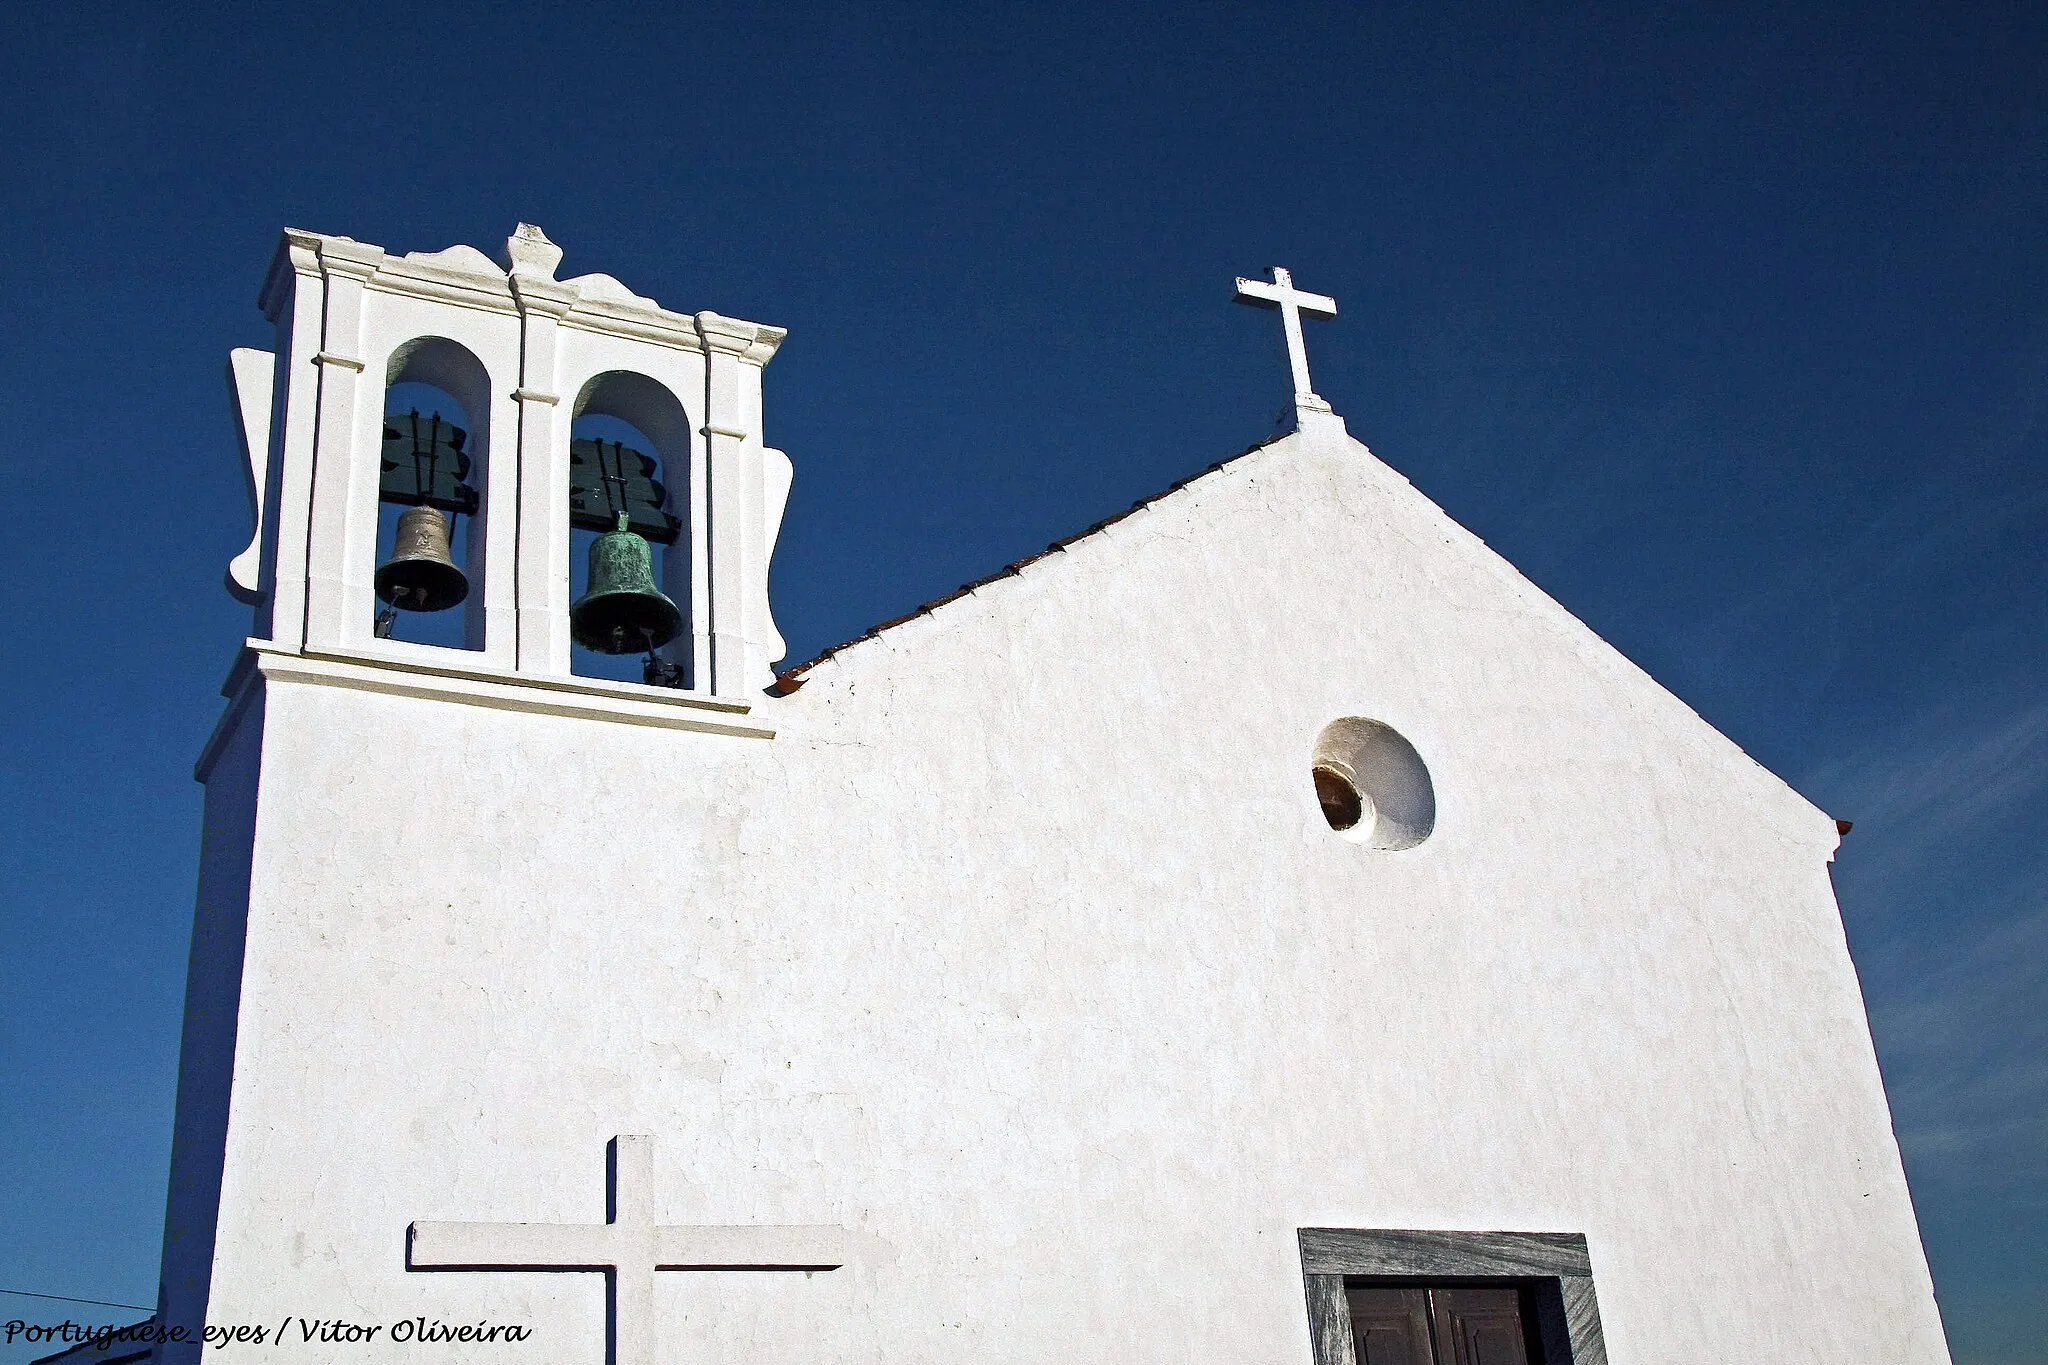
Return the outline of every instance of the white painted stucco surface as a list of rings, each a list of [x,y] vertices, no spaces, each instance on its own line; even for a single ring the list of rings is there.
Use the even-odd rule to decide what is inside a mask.
[[[606,1139],[651,1133],[663,1215],[675,1223],[844,1223],[870,1253],[831,1275],[662,1274],[656,1284],[664,1362],[1309,1362],[1297,1228],[1311,1226],[1584,1232],[1614,1362],[1946,1362],[1947,1356],[1828,870],[1834,825],[1611,650],[1331,424],[1236,460],[1097,535],[829,659],[790,697],[759,702],[775,739],[728,738],[274,681],[215,766],[209,820],[231,847],[260,731],[260,780],[209,1322],[305,1317],[531,1324],[523,1346],[229,1346],[222,1360],[603,1362],[600,1275],[406,1272],[410,1221],[603,1221]],[[1318,813],[1307,766],[1320,727],[1347,714],[1395,726],[1430,764],[1439,804],[1435,833],[1416,849],[1386,854],[1335,837]],[[210,1278],[175,1196],[165,1272],[169,1303]],[[201,917],[236,915],[211,844]],[[202,1170],[208,1134],[181,1116],[178,1162]]]

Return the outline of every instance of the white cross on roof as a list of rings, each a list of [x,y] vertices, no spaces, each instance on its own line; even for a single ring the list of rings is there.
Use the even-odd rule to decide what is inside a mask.
[[[1236,281],[1235,301],[1281,311],[1290,365],[1294,382],[1296,406],[1320,412],[1330,412],[1329,404],[1315,394],[1311,384],[1300,320],[1302,314],[1321,317],[1335,317],[1337,308],[1333,298],[1295,289],[1289,270],[1275,266],[1271,271],[1273,279],[1271,283],[1240,277]]]

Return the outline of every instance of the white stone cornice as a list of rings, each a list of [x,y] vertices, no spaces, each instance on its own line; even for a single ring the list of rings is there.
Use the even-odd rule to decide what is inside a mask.
[[[785,329],[729,318],[707,309],[694,315],[695,328],[706,350],[734,354],[746,363],[763,367],[774,355],[787,334]]]
[[[709,309],[694,314],[693,323],[708,348],[736,354],[753,342],[756,326],[736,319],[730,319]]]
[[[318,239],[317,248],[322,273],[332,277],[337,275],[367,281],[378,274],[387,256],[382,247],[358,243],[346,237],[325,237]]]
[[[502,279],[507,274],[479,250],[465,244],[458,244],[436,252],[407,252],[401,259],[403,263],[417,268],[448,271],[463,277],[479,277],[492,280]]]
[[[623,305],[630,309],[658,312],[663,311],[657,301],[636,293],[613,276],[602,273],[590,273],[562,282],[575,289],[581,298],[589,302],[605,302]]]
[[[786,329],[764,325],[757,325],[755,342],[743,352],[741,359],[746,363],[763,368],[777,353],[787,334]]]
[[[507,280],[511,296],[521,314],[531,313],[561,319],[576,305],[578,297],[575,288],[547,277],[515,271]]]
[[[359,280],[376,293],[404,295],[498,312],[512,312],[515,305],[506,277],[481,253],[465,247],[393,258],[378,246],[357,243],[350,238],[286,229],[258,305],[273,321],[284,294],[285,274],[341,276]]]
[[[515,302],[505,277],[494,272],[468,271],[440,264],[397,259],[386,261],[369,281],[369,288],[378,293],[402,295],[502,313],[514,312]]]
[[[563,325],[588,332],[649,342],[676,349],[701,351],[703,347],[689,316],[658,309],[636,309],[605,301],[579,299],[573,309],[562,319]]]
[[[774,739],[774,723],[752,716],[753,706],[746,701],[595,678],[520,674],[453,662],[394,656],[412,651],[389,648],[387,653],[343,651],[297,652],[279,649],[267,641],[250,639],[221,689],[230,702],[195,765],[195,776],[203,781],[252,699],[255,679],[423,698],[493,709],[595,720],[750,739]]]
[[[757,367],[767,364],[787,335],[785,329],[706,312],[693,315],[670,311],[602,276],[585,276],[599,292],[586,292],[577,281],[554,280],[551,270],[561,251],[536,230],[537,243],[516,234],[508,244],[511,272],[502,272],[479,253],[460,249],[393,257],[380,248],[344,237],[287,228],[259,298],[259,307],[275,321],[291,274],[356,278],[374,292],[409,296],[488,311],[543,315],[580,330],[692,351],[719,350]]]

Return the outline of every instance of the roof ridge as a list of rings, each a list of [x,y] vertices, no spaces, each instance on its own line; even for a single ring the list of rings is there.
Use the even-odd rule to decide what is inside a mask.
[[[824,648],[809,659],[777,672],[771,694],[785,697],[802,686],[806,672],[845,650],[900,625],[925,616],[1000,579],[1017,576],[1022,569],[1087,538],[1095,536],[1132,515],[1249,456],[1296,433],[1291,429],[1272,435],[1132,503],[1129,507],[1102,519],[1069,536],[1054,541],[1043,551],[1010,563],[989,574],[961,585],[957,590],[925,602],[905,614],[882,621],[855,636]]]

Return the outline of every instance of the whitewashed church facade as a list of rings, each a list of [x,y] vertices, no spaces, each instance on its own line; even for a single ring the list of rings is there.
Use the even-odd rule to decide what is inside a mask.
[[[558,281],[559,249],[523,225],[497,263],[468,247],[401,257],[342,238],[287,231],[261,295],[278,341],[231,364],[260,523],[230,576],[257,612],[198,771],[206,802],[159,1320],[247,1331],[209,1360],[582,1364],[1204,1361],[1267,1365],[1947,1361],[1947,1353],[1829,872],[1838,827],[1600,640],[1361,446],[1309,387],[1298,314],[1332,309],[1279,274],[1239,290],[1284,312],[1296,384],[1297,427],[1025,562],[783,675],[766,580],[792,464],[765,442],[761,381],[780,329],[663,308],[604,275]],[[677,529],[658,582],[684,621],[656,658],[682,687],[581,676],[572,642],[572,428],[596,412],[644,436]],[[380,457],[392,384],[441,389],[464,414],[470,490],[460,645],[408,642],[379,610]]]

